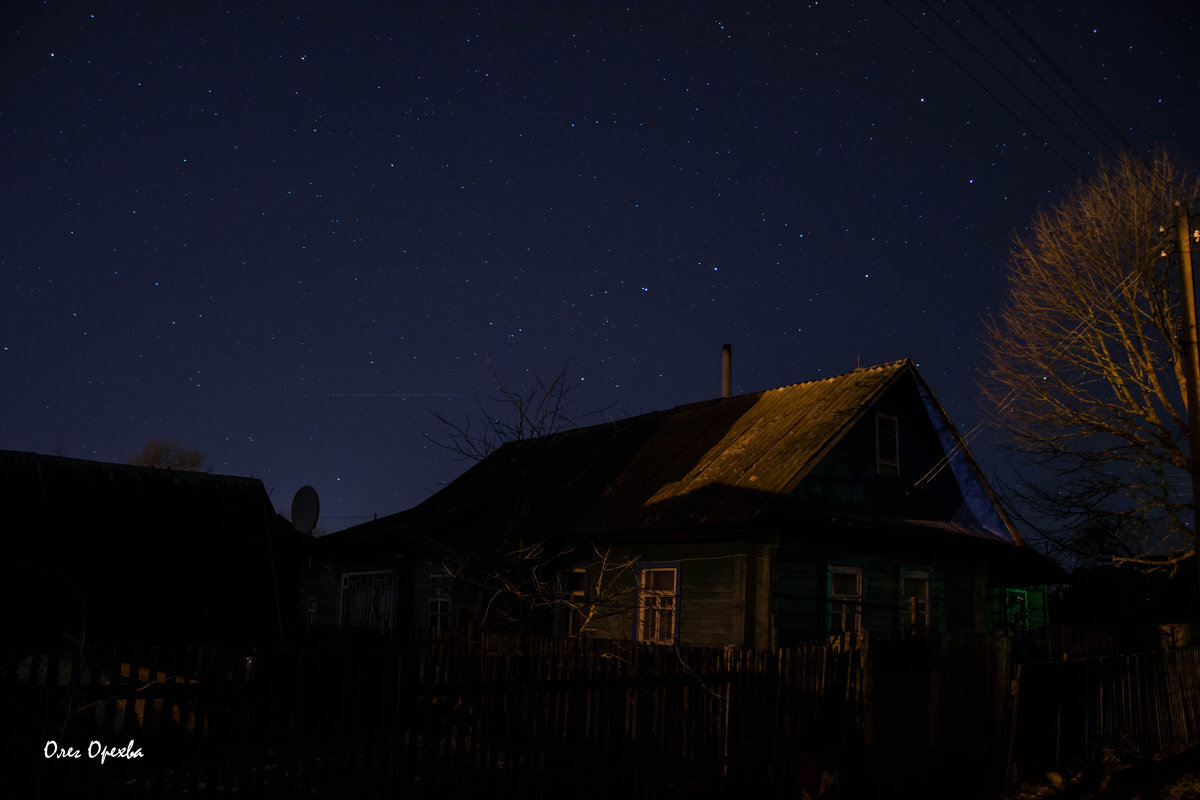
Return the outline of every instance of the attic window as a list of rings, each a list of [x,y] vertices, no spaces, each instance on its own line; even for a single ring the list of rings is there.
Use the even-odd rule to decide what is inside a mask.
[[[898,418],[893,416],[876,414],[876,458],[878,474],[895,476],[899,474],[899,457]]]

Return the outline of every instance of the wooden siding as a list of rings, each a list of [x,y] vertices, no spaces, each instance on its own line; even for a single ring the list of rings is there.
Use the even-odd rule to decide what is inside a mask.
[[[871,549],[846,543],[833,547],[838,538],[829,532],[813,531],[788,543],[781,543],[773,565],[772,609],[777,647],[822,639],[828,632],[829,566],[853,566],[862,570],[862,628],[900,632],[904,607],[901,591],[901,576],[904,571],[928,571],[931,581],[931,628],[937,632],[977,632],[976,616],[985,612],[975,597],[982,597],[986,586],[977,585],[985,576],[971,560],[949,558],[933,549],[908,550],[896,543]]]
[[[911,374],[903,374],[845,435],[796,487],[791,496],[807,508],[854,512],[895,519],[978,522],[971,516],[967,521],[964,496],[951,469],[943,469],[928,481],[921,481],[942,458],[944,451]],[[899,475],[880,474],[876,462],[876,414],[898,419],[899,441]]]
[[[823,637],[825,633],[825,603],[826,589],[824,567],[819,561],[786,560],[779,557],[774,566],[774,609],[775,645],[779,647],[791,646],[799,642],[810,641]]]
[[[636,556],[640,565],[676,565],[679,570],[678,634],[680,643],[698,646],[719,646],[753,647],[757,638],[769,636],[769,610],[766,598],[769,585],[769,552],[762,545],[740,540],[721,542],[682,541],[677,544],[650,544],[622,557]],[[637,572],[631,572],[610,588],[609,599],[617,612],[596,620],[592,627],[600,639],[636,639]],[[595,583],[594,570],[589,576],[589,583]]]

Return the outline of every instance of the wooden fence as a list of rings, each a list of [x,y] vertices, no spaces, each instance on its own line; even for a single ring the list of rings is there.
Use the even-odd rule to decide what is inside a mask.
[[[1010,641],[1001,637],[943,636],[920,640],[845,642],[773,653],[639,646],[618,642],[496,639],[401,649],[344,641],[299,649],[169,648],[78,648],[33,654],[9,651],[0,667],[3,714],[11,723],[4,751],[26,769],[14,775],[17,797],[132,795],[174,798],[215,796],[450,797],[652,796],[666,793],[718,797],[751,791],[773,797],[818,796],[822,786],[840,788],[842,796],[913,795],[950,788],[960,797],[993,795],[1017,763],[1024,773],[1083,764],[1114,751],[1149,756],[1178,752],[1200,739],[1200,650],[1013,667]],[[142,756],[106,755],[104,765],[86,751],[93,741],[115,750],[132,740]],[[80,758],[59,757],[66,747],[80,751]]]
[[[1178,754],[1200,743],[1200,647],[1177,650],[1023,665],[1019,672],[1019,694],[1014,759],[1026,773],[1049,770],[1075,770],[1103,760],[1141,760]]]
[[[854,747],[861,736],[863,715],[862,650],[819,646],[776,653],[650,648],[617,643],[530,641],[520,646],[438,644],[406,652],[388,648],[326,647],[295,651],[129,648],[9,656],[3,667],[4,686],[18,722],[18,735],[7,745],[31,766],[23,796],[53,797],[127,793],[169,797],[246,795],[265,796],[548,797],[566,791],[585,796],[647,796],[669,790],[691,796],[724,796],[732,786],[759,787],[777,796],[792,796],[800,752]],[[141,757],[109,756],[103,766],[86,751],[93,740],[115,749],[133,740]],[[81,758],[59,758],[68,747],[83,753]]]
[[[301,730],[322,732],[300,746],[305,753],[326,745],[333,730],[338,741],[364,745],[385,740],[393,763],[364,765],[352,793],[384,791],[393,779],[411,792],[434,796],[475,796],[485,787],[489,796],[548,797],[567,792],[587,796],[649,796],[671,791],[689,796],[724,795],[733,785],[775,788],[795,784],[794,757],[803,746],[850,745],[861,730],[862,672],[861,651],[812,648],[774,654],[634,647],[610,643],[570,644],[540,641],[520,650],[440,645],[397,658],[395,694],[355,692],[322,676],[307,683]],[[305,668],[311,676],[338,674],[340,666],[327,663],[328,670]],[[357,664],[375,676],[392,665],[385,660],[378,665]],[[386,739],[394,724],[395,740]]]
[[[947,793],[958,797],[993,796],[1006,774],[1006,749],[1012,705],[1011,685],[1012,641],[1006,637],[957,634],[911,640],[871,641],[867,647],[867,715],[865,733],[870,751],[869,770],[882,777],[874,785],[892,796],[941,796]]]

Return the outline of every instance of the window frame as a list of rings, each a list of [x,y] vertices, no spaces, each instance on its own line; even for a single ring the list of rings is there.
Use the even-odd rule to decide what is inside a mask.
[[[589,589],[587,566],[580,565],[559,570],[556,574],[557,591],[561,599],[565,601],[555,622],[559,635],[574,637],[580,633],[584,614],[581,609],[586,606]],[[582,587],[575,588],[564,580],[567,576],[578,576],[582,575]]]
[[[1029,593],[1027,589],[1007,586],[1004,590],[1004,609],[1006,630],[1022,633],[1029,631]],[[1020,614],[1016,613],[1018,604],[1014,602],[1019,598]]]
[[[933,608],[933,571],[923,567],[902,567],[900,575],[900,629],[906,635],[923,635],[934,629]],[[908,585],[910,580],[917,581],[924,581],[924,623],[918,626],[917,621],[918,612],[915,603],[910,603],[910,596]]]
[[[447,634],[451,628],[453,608],[453,582],[451,577],[443,573],[430,573],[427,585],[427,603],[426,626],[431,638],[439,638]]]
[[[635,640],[649,644],[672,645],[677,644],[679,635],[681,571],[679,562],[651,562],[637,565],[637,599],[635,619]],[[647,612],[652,609],[647,601],[652,598],[658,600],[669,599],[670,628],[669,636],[661,634],[660,626],[655,626],[655,631],[648,630],[650,625]],[[646,578],[651,574],[670,572],[673,576],[673,586],[672,590],[647,589]],[[654,610],[657,617],[665,616],[663,607],[655,605]],[[656,631],[660,631],[658,636],[651,635]]]
[[[831,635],[862,632],[863,628],[862,614],[865,591],[864,571],[862,565],[850,564],[828,564],[826,580],[827,590],[826,631]],[[839,593],[834,593],[834,575],[852,575],[856,577],[856,594]],[[853,627],[846,628],[847,610],[853,608],[849,615],[853,622]],[[834,619],[841,619],[840,630],[834,630]],[[839,612],[834,610],[840,606]]]
[[[876,473],[882,475],[899,476],[900,468],[899,417],[881,413],[875,413],[875,439]],[[890,458],[885,458],[883,445],[886,435],[883,424],[885,420],[891,425],[890,442],[894,457]]]
[[[339,605],[338,628],[373,630],[389,634],[395,630],[397,605],[397,577],[394,569],[362,570],[342,573],[339,588]],[[369,580],[366,604],[354,602],[360,594],[356,589],[358,584]],[[384,602],[377,615],[374,601],[381,597]],[[386,579],[378,582],[379,577]]]

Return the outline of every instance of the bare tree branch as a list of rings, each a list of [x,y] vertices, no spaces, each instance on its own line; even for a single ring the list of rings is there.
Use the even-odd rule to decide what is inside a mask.
[[[427,440],[465,460],[480,461],[504,443],[540,437],[575,427],[582,421],[608,411],[611,407],[579,414],[573,411],[574,392],[579,386],[570,380],[569,363],[565,362],[560,371],[548,379],[538,376],[523,390],[514,388],[500,375],[493,373],[496,393],[485,399],[475,396],[476,413],[461,423],[453,421],[433,409],[428,410],[444,431],[441,437],[426,434]]]
[[[1128,564],[1145,571],[1167,571],[1169,576],[1173,576],[1182,562],[1193,557],[1195,553],[1194,549],[1180,554],[1163,556],[1158,558],[1142,557],[1114,557],[1113,562],[1117,564]]]
[[[530,484],[519,463],[489,463],[506,490],[497,498],[478,498],[479,502],[497,501],[495,509],[489,509],[486,540],[463,547],[449,544],[440,568],[461,587],[470,587],[479,601],[479,623],[484,630],[524,630],[531,618],[574,617],[580,636],[590,630],[599,619],[611,613],[616,596],[633,585],[632,579],[622,582],[617,579],[633,569],[634,559],[620,559],[591,543],[557,539],[531,525],[533,495],[539,488]],[[608,408],[577,415],[573,410],[573,393],[578,385],[570,380],[568,363],[550,379],[535,377],[525,389],[517,389],[495,374],[495,394],[485,400],[476,398],[476,413],[459,424],[430,409],[444,431],[441,437],[427,435],[428,440],[462,459],[482,461],[503,444],[542,437],[575,427],[580,420],[604,413]],[[581,601],[564,592],[559,580],[562,573],[586,565],[590,587]]]

